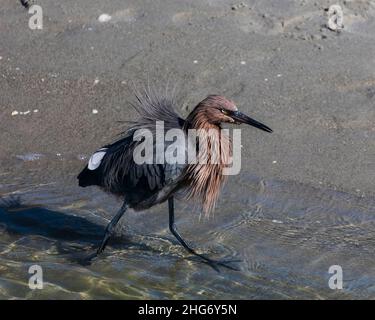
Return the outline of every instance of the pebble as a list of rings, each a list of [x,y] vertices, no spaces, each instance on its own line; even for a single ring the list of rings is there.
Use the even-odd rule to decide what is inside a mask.
[[[93,109],[92,112],[94,114],[98,114],[98,110],[97,109]]]
[[[242,2],[241,3],[232,5],[231,8],[231,9],[235,11],[236,10],[247,7],[247,4],[246,4]]]
[[[338,31],[342,30],[344,26],[343,23],[343,13],[342,9],[340,5],[331,5],[328,10],[328,19],[327,26],[330,30],[334,31]]]
[[[113,18],[110,15],[106,14],[102,14],[98,17],[98,21],[102,23],[110,21]]]

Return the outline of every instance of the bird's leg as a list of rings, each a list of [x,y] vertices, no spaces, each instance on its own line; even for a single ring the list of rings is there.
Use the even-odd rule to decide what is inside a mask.
[[[224,262],[216,261],[209,258],[203,255],[198,253],[188,245],[185,241],[180,235],[176,227],[174,220],[174,204],[173,197],[168,198],[169,216],[169,228],[171,232],[185,249],[190,252],[190,253],[199,257],[206,263],[210,265],[211,267],[217,271],[219,271],[218,266],[222,266],[233,270],[238,270],[238,269],[228,265]]]
[[[98,255],[103,252],[111,236],[112,236],[116,226],[120,219],[126,211],[128,207],[128,205],[124,202],[122,206],[107,226],[106,228],[104,237],[101,243],[101,244],[97,250],[96,255]]]

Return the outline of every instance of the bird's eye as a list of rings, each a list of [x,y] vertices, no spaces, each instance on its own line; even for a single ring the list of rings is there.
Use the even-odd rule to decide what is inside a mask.
[[[221,109],[221,112],[225,115],[229,114],[228,113],[225,109]]]

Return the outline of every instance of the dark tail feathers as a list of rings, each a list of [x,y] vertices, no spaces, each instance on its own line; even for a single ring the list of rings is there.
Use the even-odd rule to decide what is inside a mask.
[[[96,185],[100,186],[101,185],[100,181],[99,170],[89,170],[87,166],[86,166],[77,177],[77,178],[79,181],[79,186],[84,187],[90,186],[92,185]]]

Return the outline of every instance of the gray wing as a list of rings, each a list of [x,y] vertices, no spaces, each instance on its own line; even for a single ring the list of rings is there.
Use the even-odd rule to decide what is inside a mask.
[[[146,198],[158,192],[168,185],[176,183],[182,175],[186,165],[187,156],[185,143],[186,137],[184,134],[184,139],[181,138],[171,142],[165,142],[163,147],[159,149],[164,157],[164,163],[157,158],[157,149],[160,147],[154,141],[151,146],[152,152],[144,150],[149,146],[143,141],[134,141],[133,136],[125,138],[111,145],[104,147],[106,152],[101,161],[100,167],[103,172],[103,186],[109,191],[116,193],[139,194],[139,198]],[[152,154],[152,158],[143,156],[145,153]],[[180,152],[179,160],[175,155]],[[102,147],[98,152],[104,152]],[[182,153],[184,160],[182,161]],[[144,162],[140,162],[143,158]]]

